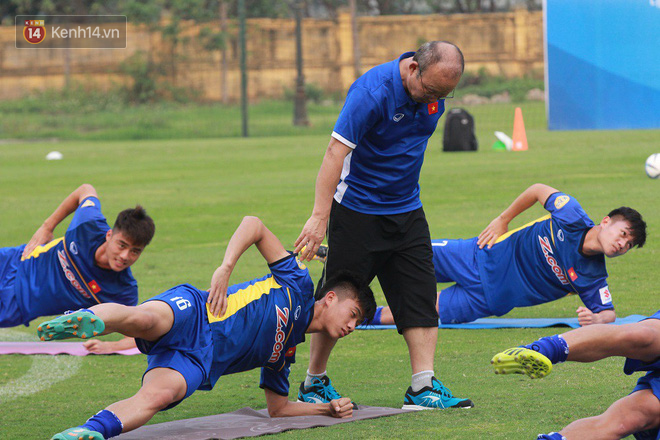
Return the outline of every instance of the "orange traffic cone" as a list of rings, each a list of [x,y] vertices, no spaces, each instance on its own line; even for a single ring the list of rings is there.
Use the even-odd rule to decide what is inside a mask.
[[[528,146],[524,124],[522,112],[521,108],[517,107],[515,110],[514,122],[513,133],[513,144],[512,151],[524,151],[528,150]]]

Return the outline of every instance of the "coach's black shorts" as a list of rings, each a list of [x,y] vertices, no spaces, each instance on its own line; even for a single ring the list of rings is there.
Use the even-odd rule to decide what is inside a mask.
[[[328,228],[328,242],[329,250],[323,276],[319,285],[339,271],[349,270],[363,276],[366,281],[370,282],[377,276],[393,314],[399,333],[409,327],[437,327],[438,323],[436,282],[432,259],[432,251],[429,228],[422,208],[406,213],[390,215],[373,215],[356,212],[333,201]]]

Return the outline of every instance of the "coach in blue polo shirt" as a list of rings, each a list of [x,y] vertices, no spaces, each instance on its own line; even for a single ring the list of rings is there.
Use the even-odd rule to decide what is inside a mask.
[[[377,276],[394,315],[399,333],[403,334],[409,349],[413,374],[412,383],[404,398],[404,409],[427,409],[474,406],[470,400],[456,398],[434,376],[434,357],[437,338],[438,315],[435,306],[436,295],[430,233],[420,199],[419,177],[428,140],[433,133],[444,110],[444,100],[457,86],[464,68],[463,55],[458,47],[448,42],[434,41],[423,44],[416,52],[403,53],[399,58],[371,69],[353,83],[337,121],[317,178],[314,209],[295,244],[303,259],[311,259],[323,240],[327,229],[329,249],[323,280],[344,269],[359,271],[369,283]],[[326,365],[336,341],[325,334],[311,337],[310,362],[307,377],[300,387],[298,400],[312,402],[327,402],[339,396],[326,373]]]

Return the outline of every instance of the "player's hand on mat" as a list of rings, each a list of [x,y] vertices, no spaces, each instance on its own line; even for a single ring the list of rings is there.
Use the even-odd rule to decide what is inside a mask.
[[[592,325],[590,324],[595,324],[596,317],[594,313],[589,309],[583,306],[577,308],[576,312],[578,315],[578,321],[581,326]]]
[[[487,244],[489,249],[490,249],[497,239],[508,231],[508,222],[498,216],[479,234],[477,243],[480,249],[483,249]]]
[[[227,290],[229,282],[229,278],[231,274],[231,270],[223,265],[217,268],[213,275],[209,291],[209,295],[206,302],[209,303],[209,308],[213,316],[217,316],[218,317],[223,316],[227,308]]]
[[[26,258],[37,246],[42,245],[48,243],[53,240],[53,231],[43,225],[35,232],[35,233],[24,249],[21,259]]]
[[[337,418],[341,418],[352,417],[353,408],[353,404],[350,398],[342,397],[343,398],[331,400],[329,403],[330,406],[331,416]]]
[[[83,347],[91,353],[98,354],[108,354],[113,352],[113,350],[110,343],[106,341],[102,341],[94,339],[83,342]]]
[[[300,260],[311,261],[322,242],[325,236],[327,225],[327,218],[322,218],[313,214],[308,220],[304,226],[298,238],[294,244],[295,248],[293,253],[299,253]],[[300,252],[304,247],[304,252]]]

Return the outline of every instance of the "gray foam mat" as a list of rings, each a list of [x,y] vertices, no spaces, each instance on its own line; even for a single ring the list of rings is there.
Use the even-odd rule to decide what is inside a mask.
[[[305,416],[270,418],[265,408],[259,411],[246,407],[230,413],[162,423],[144,426],[133,431],[116,437],[120,440],[145,440],[149,439],[170,440],[217,440],[232,439],[278,433],[289,430],[328,426],[360,420],[369,419],[400,414],[408,412],[400,409],[381,407],[360,406],[358,410],[353,412],[353,417],[345,419],[339,419],[328,416]]]

